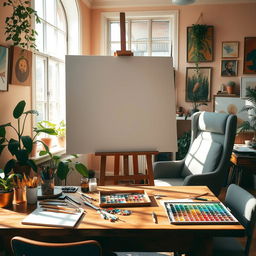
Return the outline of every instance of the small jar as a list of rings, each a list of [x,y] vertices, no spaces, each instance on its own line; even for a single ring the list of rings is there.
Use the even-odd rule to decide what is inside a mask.
[[[81,177],[81,191],[85,193],[88,192],[89,192],[89,178],[85,177]]]
[[[97,179],[95,178],[90,178],[89,181],[89,190],[90,192],[94,192],[97,191]]]
[[[54,193],[54,179],[48,179],[50,180],[44,179],[46,180],[42,180],[41,188],[42,192],[42,195],[53,195]]]

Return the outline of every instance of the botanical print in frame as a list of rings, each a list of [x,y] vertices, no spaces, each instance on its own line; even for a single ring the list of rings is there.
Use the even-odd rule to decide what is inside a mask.
[[[222,60],[221,63],[221,76],[226,76],[228,77],[233,76],[237,76],[238,68],[238,61],[236,60]]]
[[[12,47],[12,67],[11,84],[18,85],[31,86],[32,84],[32,52],[22,49],[18,47]]]
[[[200,48],[201,48],[199,52],[199,62],[209,62],[213,61],[213,39],[214,27],[212,26],[208,26],[206,37],[202,44]],[[192,35],[192,27],[187,27],[187,62],[191,63],[195,63],[197,58],[195,54],[195,50],[194,44],[195,46],[195,40]]]
[[[203,67],[199,68],[198,73],[196,68],[194,67],[187,67],[186,72],[186,101],[189,102],[209,102],[210,100],[211,77],[212,68],[210,67]]]
[[[240,98],[239,96],[237,97],[224,96],[214,95],[213,107],[213,111],[216,112],[221,113],[225,113],[237,115],[237,127],[240,127],[243,122],[245,121],[249,121],[248,117],[248,113],[246,111],[242,112],[241,111],[241,110],[245,104],[245,100]]]
[[[223,42],[222,43],[222,58],[238,58],[239,54],[239,42],[237,41],[225,41]]]
[[[243,73],[246,74],[256,74],[256,37],[245,37],[244,46],[244,68]]]
[[[1,46],[0,47],[0,91],[7,91],[8,89],[8,57],[9,53],[8,48]]]
[[[246,88],[250,87],[251,88],[256,89],[256,77],[241,77],[240,86],[240,96],[242,99],[246,99],[247,98],[246,95]]]

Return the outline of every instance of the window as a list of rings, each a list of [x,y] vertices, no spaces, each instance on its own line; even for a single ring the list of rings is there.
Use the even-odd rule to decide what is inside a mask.
[[[35,121],[48,120],[57,123],[65,119],[65,75],[64,60],[67,53],[67,24],[65,12],[61,0],[35,0],[35,7],[41,20],[41,24],[36,24],[36,30],[38,33],[37,42],[38,52],[36,52],[35,63],[35,75],[36,79],[35,84],[35,107],[38,111],[39,115]]]
[[[178,36],[177,31],[178,15],[178,11],[169,11],[167,12],[154,12],[132,13],[126,13],[126,43],[127,49],[133,51],[135,56],[172,56],[174,60],[174,65],[177,69],[177,46]],[[103,40],[103,54],[110,55],[114,55],[115,50],[120,50],[120,32],[119,13],[103,13],[103,25],[104,29]]]

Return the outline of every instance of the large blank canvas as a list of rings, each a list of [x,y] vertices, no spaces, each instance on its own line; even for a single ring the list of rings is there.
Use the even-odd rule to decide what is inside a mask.
[[[175,107],[175,97],[173,75],[173,70],[170,58],[162,57],[121,57],[99,56],[66,56],[66,82],[67,148],[67,153],[83,153],[129,151],[143,151],[156,150],[166,152],[173,152],[177,151],[177,139]]]

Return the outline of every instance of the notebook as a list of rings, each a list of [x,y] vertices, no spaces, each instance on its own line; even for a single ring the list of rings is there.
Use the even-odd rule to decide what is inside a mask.
[[[85,211],[81,210],[74,214],[63,213],[51,212],[43,211],[42,208],[38,207],[21,222],[23,224],[33,225],[48,226],[62,227],[73,228],[77,223]]]

